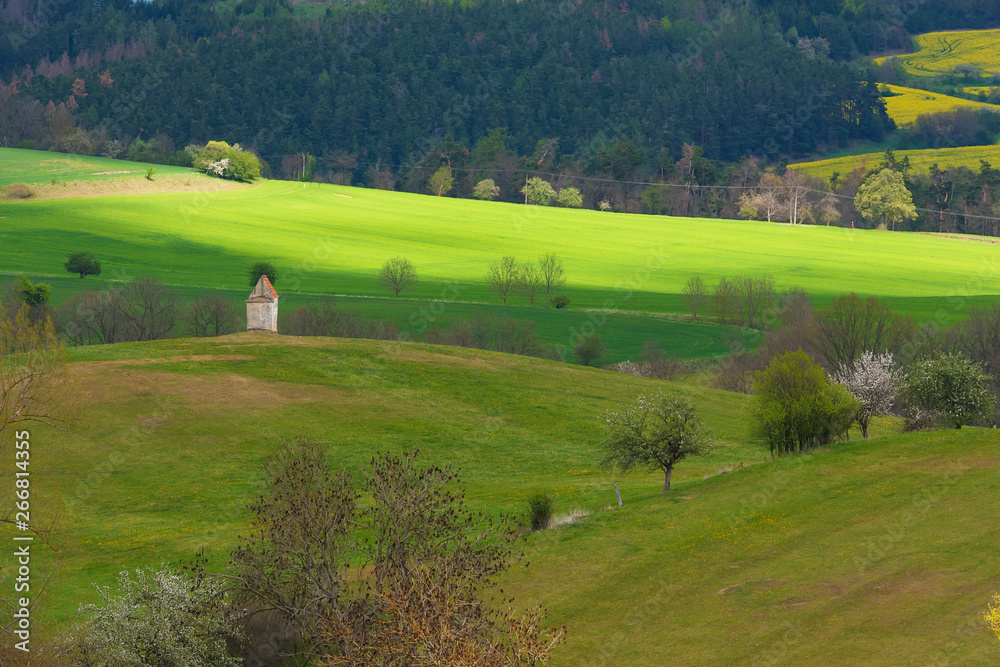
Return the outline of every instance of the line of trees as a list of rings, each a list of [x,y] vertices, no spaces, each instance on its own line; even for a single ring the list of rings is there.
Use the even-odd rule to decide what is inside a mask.
[[[514,256],[505,256],[491,263],[487,268],[486,281],[491,289],[504,304],[515,295],[523,295],[530,305],[534,305],[536,300],[544,296],[546,308],[552,305],[557,296],[556,292],[566,284],[566,275],[562,259],[555,254],[546,254],[539,257],[537,263],[531,261],[519,262]]]

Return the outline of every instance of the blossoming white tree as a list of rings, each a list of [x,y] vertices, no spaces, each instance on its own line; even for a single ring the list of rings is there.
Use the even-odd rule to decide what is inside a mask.
[[[118,577],[119,594],[113,594],[108,588],[96,587],[104,604],[83,606],[80,611],[89,616],[75,648],[81,664],[122,665],[168,664],[178,667],[234,667],[243,662],[229,655],[226,639],[234,635],[225,618],[223,592],[217,580],[206,578],[192,578],[162,565],[159,569],[137,569],[134,574],[124,570]]]
[[[856,419],[862,431],[863,438],[868,439],[868,426],[873,417],[890,413],[902,378],[900,372],[893,367],[893,355],[889,352],[878,354],[866,350],[861,357],[848,364],[842,365],[833,376],[834,381],[844,386],[859,402]]]

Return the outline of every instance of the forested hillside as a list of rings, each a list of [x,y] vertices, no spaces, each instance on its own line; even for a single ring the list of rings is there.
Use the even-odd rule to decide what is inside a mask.
[[[855,70],[828,57],[828,43],[783,33],[780,22],[751,4],[733,10],[729,5],[572,0],[562,3],[415,3],[330,9],[312,18],[281,2],[249,4],[167,2],[74,6],[62,19],[36,25],[21,0],[7,0],[4,11],[11,37],[3,47],[10,106],[20,105],[19,123],[7,118],[0,130],[4,146],[72,133],[72,125],[88,131],[100,128],[127,145],[136,137],[168,139],[177,149],[192,141],[223,139],[251,147],[275,167],[287,155],[305,151],[363,174],[364,164],[401,165],[420,160],[437,140],[448,138],[469,149],[492,128],[506,128],[510,149],[529,157],[541,140],[550,143],[536,163],[556,155],[573,157],[587,173],[605,172],[626,180],[640,165],[651,164],[663,146],[678,160],[684,143],[702,146],[706,157],[733,161],[744,155],[799,154],[861,138],[879,139],[890,126],[874,86]],[[611,166],[597,154],[605,137],[627,142],[623,158]]]

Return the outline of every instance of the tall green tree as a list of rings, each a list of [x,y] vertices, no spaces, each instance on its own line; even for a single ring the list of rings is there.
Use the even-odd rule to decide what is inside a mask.
[[[270,262],[264,261],[258,261],[248,268],[248,280],[250,287],[254,287],[257,283],[262,275],[267,275],[272,286],[276,284],[278,279],[278,271],[274,265]]]
[[[450,192],[453,186],[454,180],[450,165],[441,165],[431,176],[428,182],[428,188],[433,194],[440,197]]]
[[[64,265],[67,272],[79,275],[80,279],[84,279],[87,275],[92,275],[96,276],[101,274],[101,264],[92,254],[84,252],[75,252],[70,254]]]
[[[890,222],[895,232],[898,223],[915,218],[916,212],[911,193],[907,188],[902,174],[891,169],[885,168],[869,177],[859,189],[855,199],[855,205],[859,213],[867,219],[880,220],[880,228],[888,228]]]
[[[526,204],[530,202],[541,205],[547,205],[552,199],[556,197],[556,191],[549,182],[539,177],[531,177],[526,180],[525,184],[521,189],[521,193],[524,194]]]
[[[754,385],[756,390],[750,409],[751,431],[768,444],[772,455],[799,452],[846,437],[860,405],[846,388],[830,380],[825,371],[800,349],[774,358],[765,370],[756,372]]]

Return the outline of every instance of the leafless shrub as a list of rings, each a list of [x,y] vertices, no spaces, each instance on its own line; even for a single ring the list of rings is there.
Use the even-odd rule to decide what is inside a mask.
[[[13,183],[8,185],[7,185],[4,191],[5,196],[10,199],[28,199],[34,195],[34,190],[24,183]]]
[[[226,335],[238,331],[241,321],[242,309],[230,302],[222,296],[207,294],[193,301],[189,306],[184,318],[194,335],[198,337]]]
[[[396,340],[398,336],[398,329],[394,322],[386,320],[376,320],[346,313],[336,307],[334,301],[328,297],[324,297],[321,301],[302,306],[290,315],[283,318],[282,329],[292,335],[305,336],[322,336],[346,338],[359,338],[381,340]]]
[[[63,304],[57,312],[61,330],[71,344],[80,345],[156,340],[169,337],[173,333],[179,313],[179,304],[175,293],[156,278],[142,277],[129,282],[118,288],[101,292],[88,292],[75,296]]]

